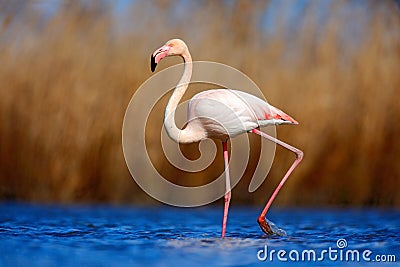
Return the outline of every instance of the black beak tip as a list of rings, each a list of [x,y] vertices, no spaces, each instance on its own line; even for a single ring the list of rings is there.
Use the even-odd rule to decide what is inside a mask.
[[[151,71],[154,72],[157,65],[157,63],[155,63],[155,58],[152,54],[151,59]]]

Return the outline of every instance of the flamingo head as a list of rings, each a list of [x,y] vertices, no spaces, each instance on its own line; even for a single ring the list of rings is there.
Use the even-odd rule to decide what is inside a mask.
[[[173,39],[166,42],[166,44],[156,50],[151,56],[151,70],[153,73],[159,61],[161,61],[164,57],[171,56],[180,55],[182,56],[188,49],[186,45],[182,40],[178,39]]]

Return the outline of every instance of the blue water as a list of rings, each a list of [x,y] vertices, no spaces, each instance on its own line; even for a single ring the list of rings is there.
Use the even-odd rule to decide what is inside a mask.
[[[290,263],[297,266],[351,266],[359,264],[371,266],[376,266],[376,256],[392,261],[384,266],[400,266],[400,211],[386,210],[325,210],[303,209],[272,209],[268,218],[287,232],[287,236],[266,237],[257,226],[256,219],[261,208],[232,207],[228,221],[227,238],[220,239],[222,207],[210,207],[190,209],[181,209],[162,206],[151,208],[100,206],[64,206],[3,203],[0,207],[0,266],[171,266],[248,266],[285,266]],[[352,260],[350,255],[346,261],[345,256],[348,250],[358,250],[360,261]],[[301,256],[304,250],[313,250],[317,254],[315,259]],[[347,246],[338,248],[337,239],[345,239]],[[362,258],[362,254],[366,250],[372,251],[366,259],[373,262],[369,263]],[[277,255],[278,250],[283,250],[281,256],[280,260]],[[323,249],[328,251],[321,256]],[[296,250],[300,257],[296,259]],[[332,251],[329,258],[329,247]],[[268,256],[264,259],[266,250]]]

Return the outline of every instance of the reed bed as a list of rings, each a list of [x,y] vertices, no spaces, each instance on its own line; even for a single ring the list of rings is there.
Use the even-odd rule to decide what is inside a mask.
[[[305,153],[305,158],[276,200],[282,205],[343,206],[400,206],[400,138],[400,23],[399,10],[393,1],[331,1],[323,10],[319,1],[310,1],[293,15],[293,6],[278,5],[272,1],[197,1],[190,3],[183,1],[135,1],[118,11],[113,10],[112,1],[59,1],[54,9],[40,6],[41,1],[0,1],[0,199],[7,200],[63,202],[156,203],[142,191],[131,178],[124,161],[121,144],[121,130],[124,113],[131,97],[140,84],[152,75],[149,69],[149,54],[169,38],[178,37],[187,41],[194,60],[210,60],[230,65],[244,72],[257,83],[271,103],[287,112],[301,123],[297,127],[281,126],[277,128],[279,138],[302,149]],[[294,157],[278,147],[274,163],[266,181],[259,190],[251,194],[247,192],[248,183],[257,160],[253,155],[247,171],[233,193],[234,204],[263,204]],[[224,163],[217,158],[210,170],[189,176],[196,183],[205,183],[211,173],[221,173]],[[186,179],[179,171],[173,168],[161,157],[154,157],[155,165],[165,170],[170,180]],[[162,108],[147,126],[157,132],[162,124]],[[197,155],[196,146],[181,147],[189,157]],[[159,135],[148,135],[148,141],[159,144]],[[252,137],[252,149],[257,154],[258,140]],[[161,64],[161,68],[180,62],[172,60]],[[148,153],[156,155],[159,147],[151,146]]]

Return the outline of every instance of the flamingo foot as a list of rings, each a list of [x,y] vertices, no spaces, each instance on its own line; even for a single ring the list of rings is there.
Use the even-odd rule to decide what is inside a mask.
[[[275,233],[271,230],[271,228],[267,222],[265,218],[260,216],[261,217],[258,217],[257,221],[262,231],[268,235],[271,235]]]
[[[286,232],[282,229],[278,228],[274,223],[270,221],[265,219],[265,217],[260,216],[257,220],[258,224],[259,224],[262,231],[268,235],[275,235],[282,236],[286,236]]]

